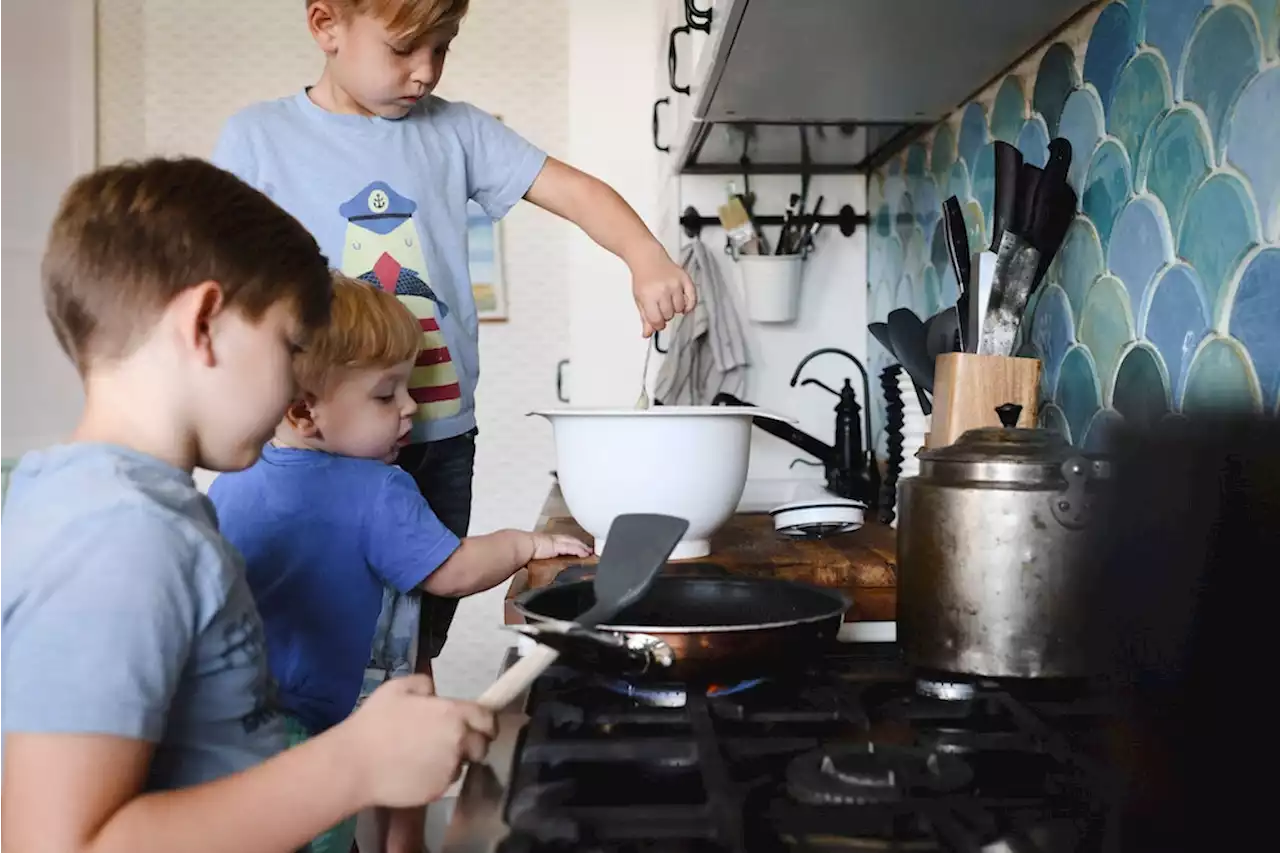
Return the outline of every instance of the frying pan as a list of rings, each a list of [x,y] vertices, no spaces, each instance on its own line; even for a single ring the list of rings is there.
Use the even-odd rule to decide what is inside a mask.
[[[708,565],[688,574],[661,574],[642,599],[593,631],[572,631],[576,639],[559,630],[594,601],[590,579],[563,581],[521,594],[514,602],[517,611],[531,623],[520,631],[561,649],[562,660],[637,682],[721,684],[768,675],[805,661],[835,639],[849,603],[839,592],[790,581],[732,575],[722,568]]]

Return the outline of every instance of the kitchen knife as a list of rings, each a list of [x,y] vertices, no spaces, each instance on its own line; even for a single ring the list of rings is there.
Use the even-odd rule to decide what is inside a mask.
[[[964,330],[968,309],[971,270],[969,248],[966,228],[958,199],[953,195],[943,203],[943,219],[944,235],[953,271],[957,279],[958,295],[954,310],[956,315],[956,323],[960,336],[960,349],[964,350],[966,337]]]
[[[1040,252],[1021,236],[1007,231],[1003,237],[995,267],[993,283],[978,349],[979,354],[1005,356],[1011,356],[1017,335],[1040,260]]]
[[[1029,163],[1024,162],[1021,167],[1018,186],[1018,192],[1014,217],[1014,224],[1007,228],[1022,237],[1029,239],[1034,209],[1041,178],[1043,173],[1041,169]]]
[[[1068,140],[1056,137],[1049,145],[1050,154],[1036,196],[1034,222],[1027,237],[1041,253],[1038,269],[1032,284],[1032,293],[1037,289],[1074,218],[1078,202],[1075,192],[1066,182],[1072,156],[1072,149]]]
[[[993,285],[996,255],[988,251],[983,251],[975,255],[973,263],[973,286],[969,294],[968,315],[966,320],[965,345],[965,352],[977,353],[983,330],[983,322]]]
[[[1018,185],[1023,159],[1017,148],[1003,141],[996,141],[994,145],[995,165],[995,191],[993,205],[992,241],[989,249],[994,253],[998,251],[1004,231],[1011,226],[1013,216],[1017,205]]]

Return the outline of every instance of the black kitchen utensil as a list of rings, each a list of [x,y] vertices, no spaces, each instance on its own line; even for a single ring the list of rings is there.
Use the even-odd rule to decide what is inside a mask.
[[[688,528],[688,520],[656,514],[627,514],[618,516],[610,527],[591,588],[593,599],[588,609],[565,615],[563,619],[574,622],[582,628],[591,628],[607,620],[642,598]],[[504,708],[529,686],[556,658],[559,652],[540,644],[499,677],[478,699],[478,703],[493,710]]]
[[[967,232],[959,202],[955,196],[951,196],[943,203],[943,219],[944,235],[952,268],[957,280],[958,296],[953,312],[957,314],[956,332],[960,338],[959,348],[962,352],[966,348],[965,338],[958,317],[967,317],[971,274],[971,256],[969,250]]]
[[[958,320],[955,306],[950,306],[929,318],[925,323],[927,352],[930,358],[936,360],[937,355],[955,351],[955,344],[958,331]]]
[[[1071,145],[1066,139],[1056,138],[1049,144],[1050,156],[1037,191],[1033,224],[1027,237],[1042,255],[1032,286],[1032,293],[1038,287],[1052,260],[1060,246],[1075,215],[1078,200],[1074,191],[1066,182],[1072,155]]]
[[[590,634],[618,633],[633,637],[632,646],[641,647],[655,639],[661,644],[667,663],[619,674],[636,681],[724,683],[766,675],[809,660],[825,643],[834,642],[848,602],[836,591],[785,580],[699,571],[687,574],[673,565],[659,576],[641,599]],[[586,581],[554,584],[520,595],[514,606],[531,623],[520,632],[540,640],[540,624],[548,620],[569,621],[589,600],[592,585]],[[617,664],[627,664],[628,656],[616,654],[609,656]]]
[[[995,167],[995,189],[993,209],[992,241],[989,248],[993,253],[998,251],[1004,231],[1012,225],[1017,206],[1018,186],[1023,160],[1021,153],[1017,148],[1003,141],[996,141],[994,145]]]
[[[894,352],[915,385],[922,410],[926,415],[932,413],[932,406],[926,392],[932,392],[934,375],[933,362],[928,353],[927,338],[923,322],[909,308],[897,308],[889,314],[887,323]]]
[[[1030,230],[1033,218],[1033,213],[1041,178],[1043,174],[1042,170],[1032,164],[1023,162],[1020,172],[1014,223],[1009,229],[1020,236],[1029,239]]]
[[[883,322],[873,322],[868,325],[868,330],[885,349],[897,360],[897,357],[889,331],[888,325]]]

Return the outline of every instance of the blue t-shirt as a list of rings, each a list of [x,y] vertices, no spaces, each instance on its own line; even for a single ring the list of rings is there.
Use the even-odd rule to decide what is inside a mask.
[[[459,540],[437,519],[408,473],[379,461],[333,455],[317,451],[267,446],[258,462],[246,471],[218,476],[209,489],[224,534],[244,555],[249,584],[265,625],[269,663],[278,684],[280,705],[316,733],[342,720],[353,710],[362,684],[386,584],[403,593],[414,590],[459,547]]]
[[[428,97],[399,120],[326,112],[303,91],[291,97],[256,104],[233,116],[225,125],[212,160],[265,193],[295,217],[313,234],[332,266],[396,293],[418,318],[424,334],[423,348],[409,386],[419,406],[412,439],[433,442],[462,434],[475,427],[474,394],[478,376],[478,325],[469,259],[477,264],[478,276],[494,266],[491,220],[500,218],[526,194],[545,163],[545,154],[492,116],[468,104]]]
[[[13,473],[3,519],[2,589],[3,613],[3,732],[109,735],[155,743],[147,789],[172,789],[206,782],[249,768],[285,748],[283,722],[273,706],[262,631],[238,554],[219,534],[213,510],[187,473],[144,454],[113,445],[79,443],[27,454]]]

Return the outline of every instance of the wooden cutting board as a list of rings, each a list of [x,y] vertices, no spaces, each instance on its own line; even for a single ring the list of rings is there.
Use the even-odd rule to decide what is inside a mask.
[[[734,515],[712,538],[712,554],[691,563],[714,563],[734,572],[750,576],[783,578],[842,590],[854,603],[845,621],[890,621],[896,617],[896,531],[884,525],[871,522],[858,531],[821,540],[801,541],[779,537],[768,514]],[[508,600],[527,590],[547,585],[568,565],[595,563],[595,559],[559,558],[533,562],[514,577],[507,596]],[[539,522],[539,532],[576,536],[590,543],[591,538],[571,519],[557,488],[553,487]],[[509,606],[507,622],[521,621]]]

